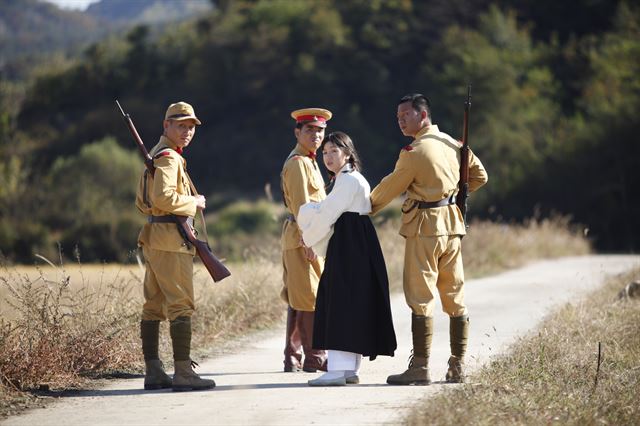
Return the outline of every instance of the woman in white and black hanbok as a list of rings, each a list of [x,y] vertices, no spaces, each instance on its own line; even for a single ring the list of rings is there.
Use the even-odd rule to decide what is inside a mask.
[[[327,136],[322,143],[323,160],[327,168],[334,177],[332,190],[324,201],[307,203],[301,207],[297,219],[305,245],[312,246],[319,256],[326,255],[324,272],[321,277],[317,295],[313,337],[313,349],[328,349],[328,372],[316,379],[308,381],[311,386],[336,386],[359,382],[358,373],[362,356],[368,356],[372,361],[379,355],[393,356],[397,345],[392,320],[386,267],[375,229],[368,215],[371,210],[369,198],[370,186],[364,177],[359,173],[360,164],[357,153],[350,138],[342,132],[334,132]]]

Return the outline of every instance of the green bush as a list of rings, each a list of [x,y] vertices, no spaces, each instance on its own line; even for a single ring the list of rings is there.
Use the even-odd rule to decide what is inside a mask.
[[[279,220],[281,212],[275,204],[264,201],[253,202],[243,201],[239,201],[224,207],[220,212],[210,215],[207,219],[208,223],[207,230],[213,235],[217,237],[221,237],[240,233],[264,235],[269,234],[277,234],[281,228],[281,223]]]
[[[279,239],[285,209],[279,204],[262,200],[257,202],[239,201],[228,205],[217,212],[207,216],[207,231],[211,235],[210,243],[216,254],[230,260],[245,260],[255,256],[279,261],[280,252]]]

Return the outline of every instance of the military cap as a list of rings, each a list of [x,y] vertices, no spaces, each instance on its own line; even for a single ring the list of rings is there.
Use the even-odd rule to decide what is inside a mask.
[[[306,124],[311,124],[323,128],[327,126],[326,122],[330,120],[333,114],[328,110],[320,108],[305,108],[296,110],[291,113],[291,117],[295,120],[297,124],[301,123]]]
[[[185,102],[178,102],[170,105],[167,110],[165,116],[165,120],[174,120],[179,121],[191,119],[195,121],[197,125],[201,124],[200,120],[196,116],[193,107],[189,104]]]

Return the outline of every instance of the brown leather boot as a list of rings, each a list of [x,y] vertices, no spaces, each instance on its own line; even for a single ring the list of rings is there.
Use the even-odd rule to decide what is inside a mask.
[[[193,366],[197,366],[198,364],[190,360],[185,361],[175,361],[175,370],[173,378],[172,391],[191,391],[204,390],[214,388],[216,384],[214,380],[200,378],[200,376],[193,371]]]
[[[145,369],[144,390],[155,390],[172,388],[172,379],[166,373],[160,360],[149,360],[145,362]]]
[[[158,356],[159,336],[159,329],[160,321],[154,320],[142,320],[140,324],[140,335],[142,342],[142,348],[145,361],[145,371],[144,390],[153,390],[171,388],[172,384],[172,379],[168,376],[164,370],[163,365]]]
[[[412,313],[412,325],[413,353],[409,362],[408,368],[405,372],[396,375],[392,375],[387,378],[387,383],[394,385],[427,385],[431,383],[428,366],[428,364],[433,332],[433,318],[429,317],[416,315]]]
[[[456,317],[450,317],[450,336],[451,356],[448,361],[448,370],[445,378],[448,383],[463,383],[465,378],[464,375],[464,357],[467,345],[469,329],[469,317],[466,315]]]
[[[170,322],[170,332],[173,346],[175,370],[172,383],[172,391],[185,391],[211,389],[215,386],[215,381],[208,379],[202,379],[193,371],[192,367],[198,365],[190,359],[191,327],[191,317],[179,317]]]
[[[463,361],[455,356],[451,356],[448,361],[448,369],[446,375],[446,383],[464,383],[463,365]]]
[[[303,371],[308,372],[327,371],[327,354],[325,350],[317,350],[312,348],[313,336],[314,312],[301,311],[297,311],[297,316],[296,321],[300,333],[304,355]]]
[[[393,385],[427,385],[431,383],[428,366],[428,359],[424,357],[417,357],[412,355],[409,362],[408,369],[402,373],[388,376],[387,383]]]
[[[296,326],[296,319],[298,312],[289,306],[287,314],[286,333],[284,356],[284,372],[299,372],[302,368],[301,362],[302,358],[302,344],[299,330]]]

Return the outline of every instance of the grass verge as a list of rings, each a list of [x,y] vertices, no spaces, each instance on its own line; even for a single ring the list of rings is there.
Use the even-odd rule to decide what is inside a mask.
[[[468,384],[457,386],[424,401],[408,416],[407,423],[411,425],[439,425],[462,424],[487,425],[531,425],[535,424],[592,425],[600,424],[623,425],[639,424],[640,414],[638,399],[640,392],[640,334],[637,329],[640,316],[640,299],[618,300],[617,293],[628,283],[640,275],[639,270],[616,277],[578,303],[568,304],[547,318],[533,335],[522,338],[511,347],[510,351],[469,377]]]

